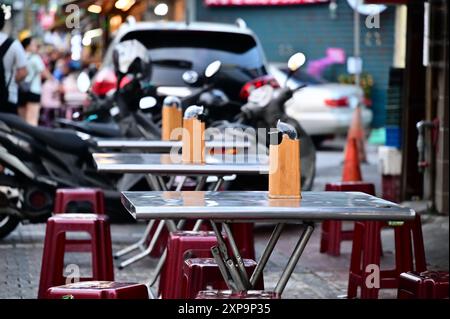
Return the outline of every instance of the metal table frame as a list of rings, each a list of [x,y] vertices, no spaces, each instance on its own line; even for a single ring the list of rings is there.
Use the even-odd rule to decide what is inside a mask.
[[[330,219],[353,220],[406,220],[413,219],[415,215],[414,211],[363,193],[335,193],[339,196],[354,196],[354,208],[349,205],[340,208],[331,206],[329,207],[338,210],[333,213],[326,206],[328,200],[323,200],[326,205],[318,206],[315,212],[304,212],[302,217],[294,214],[296,209],[301,210],[301,200],[274,200],[275,206],[267,205],[260,209],[251,209],[247,202],[245,208],[232,205],[221,207],[219,202],[204,205],[179,205],[177,195],[190,192],[166,192],[169,199],[163,200],[163,193],[157,192],[142,192],[143,196],[150,195],[145,198],[130,199],[134,194],[137,198],[140,192],[122,192],[122,202],[126,208],[136,219],[162,218],[185,219],[197,219],[202,220],[206,214],[218,241],[217,246],[212,247],[211,251],[225,281],[231,290],[238,292],[252,289],[262,274],[273,251],[281,235],[284,225],[288,223],[299,223],[303,224],[303,229],[283,272],[274,290],[278,294],[282,294],[314,230],[314,221]],[[250,278],[249,279],[238,249],[228,223],[233,222],[260,221],[269,220],[277,222],[272,234]],[[216,223],[221,222],[233,254],[229,253],[223,236]],[[257,198],[261,204],[261,196],[267,192],[239,192],[240,197],[254,194]],[[164,261],[162,257],[155,271],[155,279],[149,284],[150,288],[155,282]],[[237,192],[217,192],[217,198],[221,196],[225,203],[228,195],[236,194]],[[209,196],[204,202],[214,202],[215,192],[201,192]],[[371,204],[362,209],[356,205],[365,200]],[[333,192],[321,195],[328,199],[333,197]],[[178,229],[167,224],[169,231],[174,231]],[[150,203],[139,206],[144,200]],[[167,206],[162,205],[164,201],[168,202]],[[221,208],[214,212],[218,205]],[[291,206],[297,202],[298,206]],[[260,213],[266,209],[267,213]],[[313,200],[310,204],[314,204]]]
[[[94,142],[97,148],[109,150],[114,149],[119,149],[123,151],[128,151],[132,150],[149,152],[154,153],[168,153],[173,149],[181,150],[182,146],[182,141],[147,140],[141,140],[133,139],[135,140],[125,139],[96,139]],[[224,139],[226,140],[214,140],[205,142],[205,147],[208,149],[220,148],[233,149],[241,149],[245,151],[251,147],[251,143],[248,142]]]
[[[195,190],[198,191],[202,190],[205,185],[208,176],[216,176],[219,178],[211,190],[217,191],[223,183],[223,177],[229,175],[246,174],[251,175],[268,173],[268,165],[255,162],[260,157],[250,156],[241,156],[243,157],[228,155],[219,157],[226,160],[231,160],[231,163],[222,163],[217,160],[218,157],[208,156],[206,159],[208,164],[160,163],[162,156],[168,158],[168,154],[110,153],[93,153],[98,172],[119,173],[145,173],[147,181],[151,189],[155,191],[166,191],[171,188],[176,176],[182,175],[182,180],[176,187],[176,191],[181,191],[187,176],[197,176],[199,181]],[[119,265],[120,270],[148,256],[154,248],[160,235],[161,235],[165,221],[160,221],[156,228],[155,232],[147,246],[145,244],[154,226],[155,221],[149,221],[140,239],[135,243],[115,253],[113,258],[117,259],[136,250],[140,250],[139,253],[123,261]],[[165,258],[164,253],[160,261],[156,277],[151,282],[151,287],[155,283]],[[160,175],[171,175],[171,181],[167,186]],[[199,230],[201,223],[196,224],[193,230]],[[169,221],[171,228],[176,228],[172,221]],[[244,159],[249,159],[252,161],[246,163]],[[180,156],[175,156],[178,160],[182,160]],[[261,156],[265,161],[269,158]],[[209,165],[208,160],[211,161]]]

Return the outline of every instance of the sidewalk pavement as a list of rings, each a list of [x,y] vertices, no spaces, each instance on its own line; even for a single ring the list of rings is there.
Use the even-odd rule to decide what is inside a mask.
[[[45,225],[21,225],[9,236],[0,242],[0,298],[36,298],[39,281]],[[316,229],[297,266],[283,294],[283,298],[337,298],[346,294],[351,246],[351,242],[343,242],[340,257],[333,257],[319,253],[320,231],[320,224],[316,224]],[[422,215],[423,233],[428,265],[430,269],[449,270],[449,216]],[[301,231],[300,226],[289,226],[283,234],[267,266],[264,276],[266,289],[273,288],[282,271],[295,244],[297,233]],[[326,182],[340,180],[342,155],[342,147],[338,144],[332,144],[318,153],[317,174],[315,190],[322,190]],[[118,281],[148,282],[158,259],[148,257],[122,270],[118,270],[116,260],[115,275]],[[146,225],[140,224],[112,225],[113,251],[116,251],[138,240]],[[367,151],[369,163],[361,165],[365,181],[374,182],[378,191],[380,187],[380,178],[377,171],[376,148],[369,146]],[[382,265],[393,265],[393,229],[384,229],[382,233],[384,255],[382,259]],[[273,228],[271,225],[258,225],[255,229],[256,253],[258,258]],[[74,263],[81,267],[81,275],[85,275],[89,265],[89,255],[69,253],[66,258],[66,264]],[[380,298],[396,298],[396,290],[385,290],[380,293]],[[346,223],[344,227],[351,227],[351,223]]]

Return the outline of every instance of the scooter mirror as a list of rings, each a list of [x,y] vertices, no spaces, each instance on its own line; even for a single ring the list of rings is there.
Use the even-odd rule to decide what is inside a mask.
[[[197,72],[193,70],[188,70],[183,73],[182,78],[184,82],[190,85],[197,83],[199,76]]]
[[[140,102],[139,103],[139,107],[141,110],[145,110],[153,107],[156,106],[157,102],[156,98],[152,97],[153,96],[149,96],[147,97],[141,98]]]
[[[205,70],[205,74],[204,74],[206,78],[210,78],[214,76],[220,69],[222,65],[221,61],[217,60],[209,64]]]
[[[77,86],[80,92],[87,93],[91,85],[91,81],[89,75],[85,72],[81,72],[78,77],[77,80]]]
[[[290,58],[288,61],[288,67],[289,69],[292,73],[297,71],[301,66],[303,66],[306,61],[306,58],[304,54],[300,52],[299,52],[290,57]]]

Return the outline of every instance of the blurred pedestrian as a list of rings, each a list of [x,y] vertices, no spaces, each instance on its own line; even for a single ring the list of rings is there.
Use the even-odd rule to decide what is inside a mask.
[[[26,55],[22,46],[18,41],[8,36],[6,33],[2,32],[5,22],[5,16],[4,12],[0,7],[0,112],[17,114],[18,92],[18,83],[22,81],[27,75],[27,70],[26,66],[27,62]]]
[[[36,39],[30,35],[24,38],[21,42],[27,54],[27,67],[28,75],[19,87],[19,115],[31,125],[37,126],[39,121],[39,117],[41,105],[40,106],[42,87],[42,78],[47,79],[51,78],[52,76],[46,68],[44,63],[38,52],[38,45]]]

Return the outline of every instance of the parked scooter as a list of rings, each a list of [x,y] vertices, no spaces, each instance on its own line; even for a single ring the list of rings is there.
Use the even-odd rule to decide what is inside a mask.
[[[257,140],[248,134],[248,128],[253,128],[255,133],[260,129],[265,129],[267,133],[276,126],[278,119],[291,125],[297,130],[297,135],[300,140],[301,149],[300,153],[302,164],[302,190],[308,190],[312,188],[315,176],[316,150],[312,140],[302,127],[300,123],[286,114],[285,109],[285,103],[292,97],[294,92],[303,88],[304,86],[292,89],[285,85],[277,90],[269,85],[264,86],[251,92],[247,103],[243,105],[229,100],[225,93],[218,88],[220,84],[215,82],[215,77],[222,67],[221,61],[215,61],[208,66],[205,72],[203,87],[192,95],[183,100],[184,104],[197,104],[205,107],[208,126],[216,128],[221,132],[230,134],[230,128],[236,128],[232,134],[237,134],[234,139],[249,140],[256,144],[259,153],[268,153],[269,141],[266,135],[265,141]],[[232,189],[267,189],[267,177],[251,178],[239,178],[231,185]],[[301,53],[297,53],[290,58],[288,64],[290,71],[288,79],[305,63],[305,56]],[[231,107],[239,107],[240,111],[235,117],[233,121],[210,121],[211,115],[220,114],[228,111]]]
[[[117,77],[117,89],[109,92],[105,97],[101,98],[89,91],[91,82],[88,74],[84,71],[79,75],[78,84],[80,90],[88,93],[91,98],[91,104],[86,111],[75,114],[75,119],[83,119],[75,120],[60,119],[56,121],[59,126],[69,128],[96,137],[125,137],[155,139],[160,139],[160,128],[153,121],[151,114],[147,114],[146,110],[156,105],[157,101],[152,96],[156,94],[155,88],[150,84],[151,72],[151,62],[144,46],[136,40],[128,40],[118,44],[114,50],[114,67]]]
[[[0,114],[0,239],[14,230],[19,222],[27,222],[36,223],[43,222],[52,214],[55,189],[62,187],[94,187],[103,189],[105,193],[107,213],[113,217],[122,220],[128,216],[120,202],[120,191],[125,190],[138,189],[144,182],[147,187],[144,177],[127,175],[122,176],[102,174],[98,173],[94,165],[92,154],[94,145],[87,139],[82,139],[76,131],[64,129],[54,129],[30,126],[18,116],[9,114]],[[124,43],[127,51],[137,53],[133,55],[122,55],[117,52],[116,64],[121,76],[128,74],[134,74],[138,80],[142,78],[141,71],[150,69],[142,57],[147,56],[134,47],[131,51],[128,44]],[[121,116],[125,117],[123,125],[129,125],[129,131],[133,130],[140,132],[143,126],[138,117],[130,109],[130,115],[120,109]],[[148,103],[148,99],[142,99],[141,106]],[[129,116],[134,120],[125,120]]]

